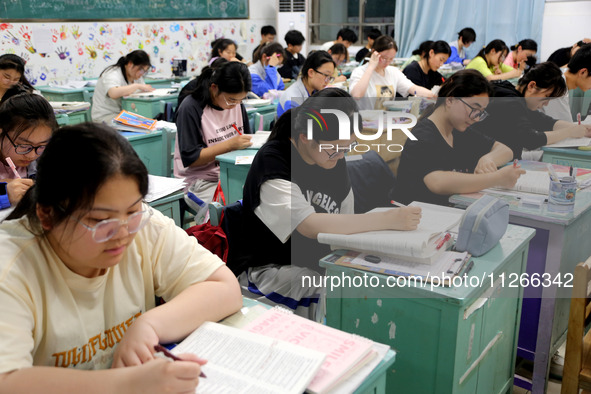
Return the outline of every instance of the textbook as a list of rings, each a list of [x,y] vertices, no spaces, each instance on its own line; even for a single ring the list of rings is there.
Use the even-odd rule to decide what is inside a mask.
[[[413,277],[424,282],[439,284],[446,286],[451,286],[453,278],[468,273],[471,267],[467,265],[471,258],[471,254],[464,252],[444,251],[432,265],[421,264],[390,257],[379,257],[353,251],[349,251],[334,262],[337,265],[381,274],[404,277]],[[409,285],[415,282],[409,281]]]
[[[54,110],[54,113],[69,113],[86,110],[90,108],[90,103],[84,102],[61,102],[49,101],[50,104]]]
[[[175,354],[192,353],[208,361],[202,368],[203,373],[208,377],[200,379],[196,393],[250,393],[255,394],[270,393],[301,394],[319,370],[325,357],[323,353],[280,340],[212,322],[205,322],[171,351]]]
[[[137,114],[123,110],[113,119],[114,123],[134,128],[137,131],[148,130],[144,132],[153,131],[157,122],[155,119],[147,118]]]
[[[399,258],[408,261],[430,264],[434,263],[441,253],[445,251],[449,243],[450,238],[445,239],[445,232],[457,226],[463,214],[464,210],[419,202],[413,202],[409,206],[419,206],[422,210],[422,216],[421,221],[417,229],[412,231],[392,230],[373,231],[346,235],[342,234],[332,234],[322,233],[318,234],[318,242],[330,245],[332,250],[339,249],[346,249],[366,253]],[[382,212],[392,208],[377,208],[369,212]]]
[[[325,393],[332,390],[346,379],[372,360],[377,355],[373,350],[374,342],[368,339],[317,323],[296,315],[286,309],[279,307],[273,307],[243,328],[244,330],[297,345],[307,351],[317,351],[326,355],[324,362],[316,375],[306,388],[309,393]]]
[[[267,141],[269,137],[271,132],[269,131],[258,131],[253,134],[251,139],[252,145],[246,149],[260,149]]]
[[[582,137],[578,138],[568,138],[550,145],[547,145],[547,147],[555,148],[564,147],[572,147],[587,146],[591,145],[591,138],[585,137]]]

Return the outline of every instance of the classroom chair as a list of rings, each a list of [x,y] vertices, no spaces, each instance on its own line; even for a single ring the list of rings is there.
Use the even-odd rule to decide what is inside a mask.
[[[162,131],[162,170],[161,172],[162,176],[170,177],[174,177],[173,170],[173,166],[175,146],[176,130],[173,130],[164,128]]]
[[[273,124],[275,120],[275,113],[271,113],[261,114],[257,112],[254,116],[254,122],[252,130],[253,133],[259,130],[270,131]],[[262,122],[262,129],[261,126],[261,120]]]
[[[354,196],[354,209],[355,213],[364,213],[376,207],[385,207],[390,206],[391,197],[395,184],[395,177],[390,168],[378,153],[371,150],[361,155],[346,156],[347,164],[347,168]]]
[[[565,358],[563,372],[561,394],[568,394],[579,393],[579,389],[583,389],[583,393],[591,391],[591,332],[587,332],[586,328],[590,320],[591,308],[590,288],[591,280],[591,256],[586,262],[578,264],[575,269],[573,287],[567,331],[567,338]]]
[[[169,122],[173,122],[174,120],[174,115],[176,111],[177,107],[177,104],[161,100],[160,103],[160,112],[158,116],[156,117],[160,120],[163,120]]]

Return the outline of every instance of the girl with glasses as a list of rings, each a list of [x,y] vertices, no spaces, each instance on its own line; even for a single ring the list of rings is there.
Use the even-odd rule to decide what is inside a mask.
[[[36,161],[43,152],[52,134],[57,129],[57,125],[52,106],[42,96],[28,93],[22,93],[6,100],[0,107],[0,209],[8,208],[17,204],[25,193],[33,184],[33,178],[36,172]],[[9,165],[8,158],[15,165],[16,175]]]
[[[347,77],[341,73],[338,67],[348,62],[349,57],[349,53],[347,47],[341,43],[337,43],[330,47],[327,51],[331,56],[335,64],[335,69],[333,75],[333,80],[329,83],[336,82],[343,82],[347,80]]]
[[[174,158],[174,173],[176,177],[186,179],[187,184],[185,202],[197,212],[213,198],[219,179],[219,166],[215,159],[217,155],[246,148],[251,145],[250,127],[245,107],[241,103],[251,88],[251,79],[247,66],[239,62],[229,62],[224,59],[217,59],[211,66],[203,69],[196,82],[196,89],[183,100],[177,111],[176,118],[177,131]]]
[[[122,111],[121,98],[131,94],[139,90],[143,92],[149,92],[155,90],[149,85],[145,84],[143,77],[148,73],[151,67],[149,55],[144,50],[136,50],[124,56],[120,57],[117,63],[106,68],[100,75],[96,85],[93,97],[93,102],[91,114],[94,122],[103,122],[110,125],[111,120]]]
[[[520,77],[523,71],[523,68],[516,69],[504,63],[509,51],[504,41],[497,39],[490,42],[486,47],[482,48],[475,58],[471,60],[465,69],[474,69],[480,72],[488,80],[503,80]],[[525,67],[525,63],[523,63],[523,67]]]
[[[0,56],[0,104],[13,95],[25,92],[32,92],[34,88],[25,77],[25,60],[18,56],[13,54],[5,54]]]
[[[398,48],[394,40],[388,36],[381,36],[376,39],[374,43],[370,60],[367,64],[356,68],[352,73],[349,84],[351,95],[356,98],[366,97],[370,98],[374,98],[378,97],[386,99],[393,98],[398,93],[404,97],[411,95],[416,95],[426,97],[434,97],[433,93],[429,90],[422,87],[418,86],[411,81],[398,69],[390,65],[395,58]],[[368,102],[363,105],[366,109],[373,109],[373,105]],[[383,95],[379,92],[390,92],[386,95]],[[381,89],[384,87],[388,89]]]
[[[344,234],[385,229],[411,230],[416,228],[420,219],[420,208],[410,207],[392,209],[382,213],[354,214],[353,194],[343,154],[351,150],[355,141],[352,125],[360,119],[352,117],[358,110],[356,103],[347,92],[337,88],[326,88],[314,94],[298,107],[288,110],[277,121],[267,142],[257,153],[245,182],[242,215],[244,229],[235,247],[239,248],[233,255],[241,257],[233,261],[228,261],[228,265],[244,284],[262,294],[271,301],[281,304],[310,319],[321,320],[323,315],[322,287],[302,285],[302,276],[320,278],[318,260],[329,253],[329,247],[317,243],[317,234],[323,232]],[[339,139],[339,122],[334,114],[323,114],[324,121],[312,122],[312,138],[308,139],[307,124],[323,109],[341,110],[350,120],[350,135],[345,139]],[[386,195],[383,202],[390,201]]]
[[[2,329],[0,357],[0,378],[3,390],[10,392],[44,392],[51,386],[55,391],[68,392],[73,387],[80,391],[163,393],[194,392],[203,361],[193,355],[181,355],[182,361],[172,362],[155,357],[154,345],[180,341],[205,321],[216,321],[238,310],[242,305],[239,287],[235,277],[219,258],[200,246],[195,238],[190,237],[171,220],[142,202],[149,188],[147,170],[129,143],[113,129],[97,124],[82,124],[63,128],[56,132],[39,161],[37,182],[27,193],[10,217],[0,225],[0,250],[3,257],[0,263],[0,325]],[[155,297],[162,297],[166,303],[156,307]]]
[[[417,140],[407,140],[403,149],[397,175],[397,181],[394,194],[396,199],[404,203],[419,201],[448,206],[448,199],[451,194],[476,192],[489,187],[512,187],[525,171],[518,167],[510,166],[497,169],[513,158],[512,150],[503,144],[474,131],[466,130],[471,125],[487,117],[486,108],[493,90],[490,84],[477,70],[462,70],[450,76],[441,87],[437,101],[422,117],[412,131]]]
[[[281,95],[277,109],[277,116],[279,117],[287,110],[300,104],[312,94],[323,89],[334,80],[333,74],[335,69],[335,64],[332,58],[328,52],[319,50],[311,53],[305,61],[301,71],[300,77],[288,88]]]
[[[270,90],[284,90],[285,86],[281,77],[278,71],[278,67],[282,64],[285,54],[284,50],[281,44],[274,42],[268,42],[262,46],[255,52],[253,60],[254,64],[248,68],[251,75],[252,83],[252,92],[261,97]]]
[[[512,149],[514,158],[521,159],[523,150],[534,150],[548,144],[552,144],[568,138],[591,137],[591,126],[577,125],[572,122],[555,119],[539,111],[547,105],[552,100],[563,96],[567,91],[566,84],[561,71],[554,63],[546,62],[533,66],[519,81],[517,87],[507,81],[499,81],[493,84],[494,95],[487,109],[490,115],[486,120],[473,126],[478,131],[506,145]],[[528,159],[540,159],[542,151],[526,153]]]

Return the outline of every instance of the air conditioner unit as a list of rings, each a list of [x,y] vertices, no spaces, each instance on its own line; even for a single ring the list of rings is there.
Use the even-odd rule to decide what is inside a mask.
[[[306,39],[303,45],[301,53],[306,56],[307,52],[308,40],[308,18],[307,13],[308,7],[307,0],[278,0],[276,28],[277,32],[276,41],[286,47],[287,45],[284,39],[286,33],[290,30],[297,30],[301,32]]]

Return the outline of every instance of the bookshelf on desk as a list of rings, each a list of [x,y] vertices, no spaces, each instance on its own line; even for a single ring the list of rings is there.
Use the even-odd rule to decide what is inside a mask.
[[[346,252],[341,249],[320,260],[320,266],[325,267],[328,278],[327,293],[327,325],[390,345],[397,353],[396,367],[388,371],[386,392],[431,393],[508,393],[513,385],[515,361],[523,291],[521,287],[502,286],[499,280],[501,274],[520,274],[525,270],[529,243],[535,233],[532,229],[510,225],[501,242],[485,255],[473,259],[474,265],[468,277],[486,277],[486,283],[480,287],[452,287],[431,289],[427,286],[388,287],[387,282],[391,276],[336,265],[335,260]],[[352,281],[373,277],[375,286],[330,286],[331,277],[348,278]],[[491,284],[489,274],[494,278]]]

